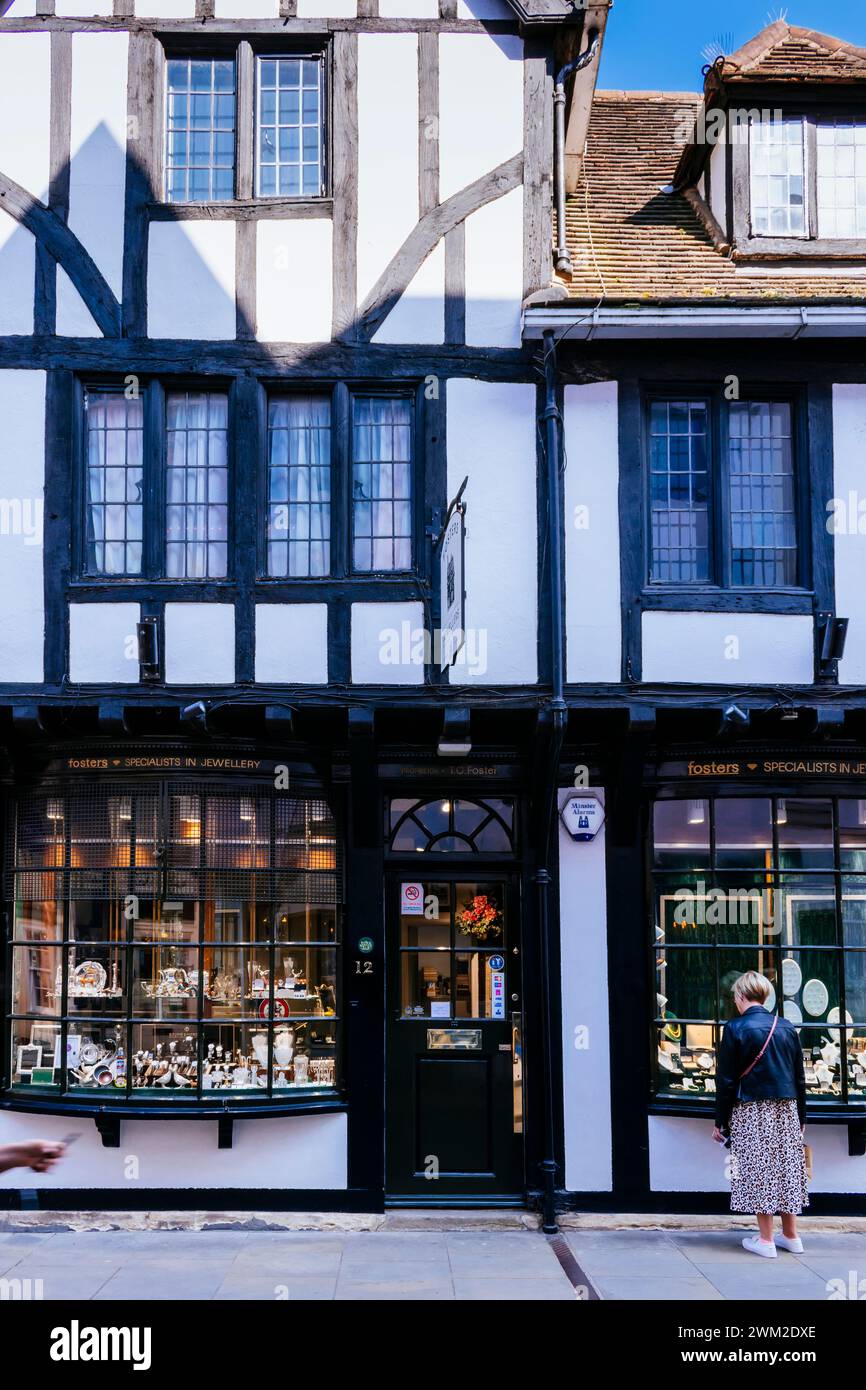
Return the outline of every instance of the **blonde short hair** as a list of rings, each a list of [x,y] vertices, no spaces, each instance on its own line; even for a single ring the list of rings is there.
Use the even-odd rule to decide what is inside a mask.
[[[751,1003],[764,1004],[770,995],[772,988],[770,981],[763,975],[755,971],[749,971],[738,977],[733,986],[733,994]]]

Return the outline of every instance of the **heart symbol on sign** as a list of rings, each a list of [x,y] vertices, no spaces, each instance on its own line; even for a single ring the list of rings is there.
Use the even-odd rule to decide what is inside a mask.
[[[748,763],[747,765],[748,769],[753,771],[757,769],[757,764],[755,763]]]

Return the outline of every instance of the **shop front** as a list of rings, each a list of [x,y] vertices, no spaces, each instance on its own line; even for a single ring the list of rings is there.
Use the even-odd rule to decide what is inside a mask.
[[[857,749],[792,750],[790,746],[749,750],[730,746],[684,754],[659,752],[644,761],[642,793],[633,816],[605,789],[613,811],[592,856],[560,834],[565,990],[580,969],[596,986],[578,1006],[608,1032],[607,1056],[565,1057],[567,1182],[574,1203],[654,1210],[725,1210],[727,1186],[724,1151],[711,1142],[716,1084],[716,1057],[726,1023],[735,1016],[732,985],[747,970],[759,971],[772,983],[770,1002],[799,1032],[806,1077],[808,1119],[815,1164],[813,1209],[839,1211],[856,1208],[866,1182],[866,805],[863,794],[866,759]],[[583,953],[569,946],[567,918],[576,901],[590,902],[593,894],[607,931],[603,954],[598,921],[586,925]],[[570,1104],[569,1074],[599,1117],[598,1132],[588,1136]],[[566,1023],[575,1015],[564,1000]],[[587,1080],[594,1057],[595,1080]]]
[[[461,1205],[526,1202],[528,1182],[524,1151],[524,925],[529,867],[521,774],[501,754],[483,765],[420,763],[404,750],[362,768],[351,746],[278,754],[251,745],[95,743],[40,748],[8,775],[2,883],[7,926],[3,976],[5,1032],[0,1143],[29,1135],[79,1138],[64,1164],[64,1190],[42,1183],[40,1203],[77,1206],[216,1206],[377,1210],[390,1203]],[[15,1205],[18,1193],[9,1181],[0,1199]]]

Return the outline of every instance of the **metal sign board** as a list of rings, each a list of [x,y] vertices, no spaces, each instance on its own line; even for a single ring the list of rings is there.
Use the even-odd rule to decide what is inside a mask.
[[[465,642],[465,599],[464,576],[465,542],[465,505],[461,500],[468,481],[467,477],[450,506],[439,542],[440,550],[439,576],[440,594],[439,662],[442,670],[454,664]]]

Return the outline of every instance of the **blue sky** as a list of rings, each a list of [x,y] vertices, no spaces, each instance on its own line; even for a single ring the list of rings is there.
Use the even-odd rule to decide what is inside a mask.
[[[727,51],[730,36],[734,47],[740,46],[782,13],[789,23],[814,28],[866,47],[866,3],[862,0],[796,0],[786,6],[771,0],[727,0],[723,7],[701,0],[670,0],[662,7],[653,0],[616,0],[609,19],[599,86],[637,90],[698,90],[702,87],[701,68],[707,60],[702,54],[703,47],[721,38]]]

